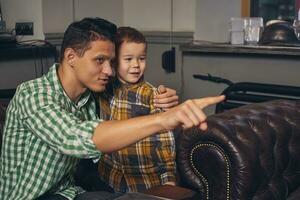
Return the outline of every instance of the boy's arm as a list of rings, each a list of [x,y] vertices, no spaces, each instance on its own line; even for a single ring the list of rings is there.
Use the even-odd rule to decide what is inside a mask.
[[[164,85],[160,85],[158,88],[158,90],[159,94],[155,95],[154,98],[154,106],[158,108],[160,108],[166,111],[167,110],[173,107],[178,105],[179,101],[179,98],[176,93],[176,90],[174,90],[170,88],[165,87]]]
[[[151,115],[134,118],[126,120],[116,121],[107,121],[99,123],[94,132],[92,139],[94,143],[99,150],[103,152],[110,152],[118,150],[151,135],[163,130],[172,130],[178,126],[182,126],[184,129],[189,128],[194,126],[198,126],[203,130],[207,130],[207,125],[205,121],[206,117],[202,110],[204,108],[210,105],[215,104],[224,100],[225,96],[217,96],[215,97],[208,97],[200,99],[188,100],[181,104],[165,112]]]

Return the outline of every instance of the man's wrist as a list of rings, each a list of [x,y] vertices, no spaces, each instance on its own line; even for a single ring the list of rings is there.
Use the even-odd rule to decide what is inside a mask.
[[[153,116],[155,116],[154,122],[155,124],[155,126],[159,127],[159,130],[162,131],[169,131],[168,126],[167,128],[165,118],[164,116],[165,112],[161,112],[161,113],[154,114]]]

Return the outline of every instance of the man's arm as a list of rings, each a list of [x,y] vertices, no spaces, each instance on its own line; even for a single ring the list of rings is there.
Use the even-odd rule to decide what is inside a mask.
[[[202,109],[210,105],[215,104],[224,100],[225,96],[219,96],[215,97],[210,97],[199,99],[192,100],[188,100],[181,104],[165,112],[156,114],[119,121],[106,121],[101,123],[97,126],[95,130],[92,138],[94,143],[99,150],[103,152],[110,152],[118,150],[138,141],[144,138],[163,130],[172,130],[178,126],[181,126],[185,129],[195,126],[199,126],[203,130],[207,129],[206,119],[206,115],[203,113]]]

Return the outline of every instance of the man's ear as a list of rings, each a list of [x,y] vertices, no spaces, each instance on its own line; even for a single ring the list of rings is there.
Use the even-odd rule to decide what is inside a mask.
[[[66,48],[64,54],[64,58],[66,61],[70,66],[74,66],[75,65],[75,61],[77,57],[77,53],[73,50],[75,49],[70,48]]]

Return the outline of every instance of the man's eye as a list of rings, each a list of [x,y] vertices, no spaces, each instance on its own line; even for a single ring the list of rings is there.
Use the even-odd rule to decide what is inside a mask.
[[[96,59],[97,63],[103,64],[102,63],[104,62],[104,58],[98,58]]]

